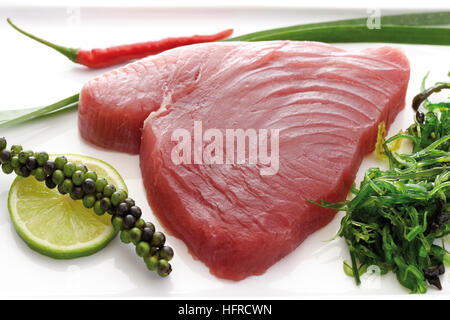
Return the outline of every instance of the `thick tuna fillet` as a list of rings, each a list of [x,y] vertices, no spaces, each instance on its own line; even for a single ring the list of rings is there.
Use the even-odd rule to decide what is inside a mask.
[[[83,92],[84,101],[95,101],[103,126],[128,132],[131,128],[116,128],[112,118],[120,115],[127,117],[129,107],[147,111],[158,108],[145,121],[140,152],[142,174],[150,205],[166,228],[185,242],[192,254],[205,263],[217,277],[236,280],[261,273],[297,247],[307,236],[327,224],[334,216],[334,212],[311,204],[307,200],[341,201],[345,198],[364,155],[373,150],[379,121],[385,121],[388,126],[403,107],[409,75],[409,63],[401,51],[388,47],[349,52],[325,44],[304,42],[263,42],[259,43],[220,43],[192,46],[171,51],[167,54],[130,65],[91,83]],[[191,135],[194,147],[193,121],[202,121],[203,133],[208,129],[219,129],[225,137],[225,129],[279,129],[279,169],[275,175],[261,175],[261,164],[175,164],[171,154],[180,141],[171,141],[175,129],[186,129]],[[111,145],[106,139],[98,144],[134,152],[138,144],[137,130]],[[105,97],[101,89],[107,76],[120,82],[109,84],[111,97]],[[130,118],[124,120],[136,125],[143,118],[133,109]],[[113,113],[110,118],[101,117],[107,100]],[[212,143],[205,138],[203,150]],[[132,147],[125,147],[130,135]],[[222,153],[226,154],[224,137]],[[194,162],[194,150],[189,159]]]

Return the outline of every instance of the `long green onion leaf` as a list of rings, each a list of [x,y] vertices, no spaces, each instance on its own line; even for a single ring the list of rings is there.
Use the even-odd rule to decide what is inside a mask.
[[[330,43],[342,43],[373,42],[393,43],[414,44],[443,45],[450,45],[450,28],[439,28],[411,26],[384,26],[380,29],[369,29],[365,26],[357,25],[340,25],[338,26],[326,26],[297,30],[295,29],[263,34],[251,37],[245,38],[245,41],[260,41],[283,40],[310,41],[316,41]],[[233,39],[226,39],[231,41]]]
[[[0,111],[0,128],[19,124],[34,119],[47,116],[59,111],[72,109],[76,109],[78,105],[79,94],[75,94],[75,95],[57,102],[48,106],[43,107],[39,108],[30,108],[26,109],[12,110]]]
[[[301,32],[304,31],[318,28],[324,32],[338,26],[361,26],[367,28],[367,22],[368,18],[359,18],[355,19],[337,20],[327,22],[304,24],[265,30],[251,33],[223,40],[221,41],[255,41],[278,40],[302,40],[301,36],[302,36]],[[442,12],[435,12],[393,15],[384,16],[380,16],[381,28],[388,25],[405,26],[441,26],[450,25],[450,11],[446,11]],[[289,36],[293,36],[295,38],[286,38]]]

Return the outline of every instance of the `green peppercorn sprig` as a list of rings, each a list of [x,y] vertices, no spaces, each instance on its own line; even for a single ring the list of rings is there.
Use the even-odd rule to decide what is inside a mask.
[[[143,259],[149,270],[156,271],[160,276],[165,277],[173,271],[169,262],[173,257],[174,253],[172,248],[165,245],[166,238],[164,234],[155,230],[155,226],[151,222],[147,222],[142,219],[142,211],[128,195],[125,190],[117,189],[104,178],[98,177],[96,173],[90,170],[85,165],[72,163],[64,156],[59,156],[52,160],[46,152],[24,151],[21,145],[14,145],[7,149],[7,141],[3,136],[0,140],[0,160],[2,171],[7,174],[14,172],[19,176],[24,177],[34,176],[37,181],[45,182],[46,186],[51,189],[56,188],[63,195],[69,194],[73,200],[81,200],[86,208],[92,208],[96,215],[102,215],[106,213],[111,214],[111,222],[115,230],[120,233],[120,240],[126,244],[133,243],[136,247],[136,254]]]

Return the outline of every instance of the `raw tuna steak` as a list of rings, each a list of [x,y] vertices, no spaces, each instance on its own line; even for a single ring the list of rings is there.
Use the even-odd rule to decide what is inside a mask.
[[[341,201],[345,198],[364,155],[373,150],[379,121],[385,121],[388,126],[403,107],[409,75],[409,62],[401,51],[387,47],[348,52],[326,44],[303,42],[276,42],[254,43],[218,43],[185,47],[130,65],[92,81],[83,90],[83,97],[80,118],[82,134],[95,143],[115,149],[136,152],[139,142],[139,125],[152,109],[144,124],[140,152],[141,170],[150,205],[165,227],[184,241],[193,255],[205,263],[213,274],[222,278],[237,280],[261,273],[297,247],[307,236],[327,224],[334,217],[334,212],[310,204],[307,200]],[[260,130],[267,130],[268,155],[276,149],[270,138],[278,133],[279,168],[270,174],[262,174],[263,162],[251,163],[250,156],[261,139]],[[229,154],[226,149],[226,129],[256,130],[258,141],[247,137],[246,164],[230,161],[238,158],[237,147]],[[211,157],[218,161],[221,149],[225,164],[211,164]],[[179,132],[191,134],[187,139],[180,138]],[[218,141],[223,133],[222,146]],[[123,136],[113,134],[119,131]]]

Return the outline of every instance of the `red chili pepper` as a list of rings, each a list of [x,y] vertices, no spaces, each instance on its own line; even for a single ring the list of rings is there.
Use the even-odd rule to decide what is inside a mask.
[[[72,61],[76,63],[84,65],[90,68],[101,68],[132,60],[142,58],[151,55],[157,54],[176,47],[193,44],[200,43],[217,41],[226,38],[232,34],[233,29],[228,29],[218,33],[210,35],[195,35],[187,37],[166,38],[161,40],[144,42],[125,45],[115,46],[103,49],[99,49],[85,50],[65,47],[57,45],[37,37],[19,28],[8,18],[7,20],[10,25],[22,34],[54,49],[64,55]]]

